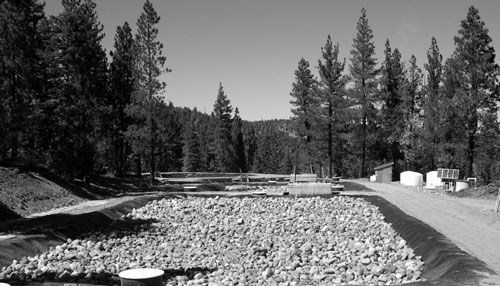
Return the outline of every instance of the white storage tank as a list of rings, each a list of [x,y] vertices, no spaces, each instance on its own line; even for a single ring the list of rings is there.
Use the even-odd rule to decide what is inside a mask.
[[[400,173],[400,184],[406,186],[412,186],[421,188],[423,184],[423,175],[417,172],[410,171],[407,171]]]
[[[442,180],[437,175],[437,171],[431,171],[427,173],[426,174],[426,188],[429,189],[434,189],[440,186],[442,186]]]
[[[469,186],[469,183],[466,181],[457,181],[456,184],[455,191],[468,190]]]

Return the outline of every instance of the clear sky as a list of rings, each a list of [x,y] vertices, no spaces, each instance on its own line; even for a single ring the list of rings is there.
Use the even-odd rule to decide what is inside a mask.
[[[346,73],[358,21],[363,7],[367,10],[369,24],[373,31],[377,58],[381,64],[386,39],[390,40],[392,49],[399,48],[406,63],[413,53],[417,58],[417,63],[422,69],[433,36],[437,39],[438,45],[445,58],[449,57],[454,49],[453,37],[457,35],[461,20],[465,19],[469,6],[475,5],[488,30],[497,54],[500,50],[500,1],[496,0],[279,0],[150,0],[161,18],[159,29],[159,40],[165,44],[164,53],[167,57],[166,65],[174,71],[161,77],[167,84],[164,96],[176,106],[197,107],[199,111],[210,113],[217,95],[218,86],[221,81],[233,107],[239,107],[241,117],[246,120],[276,119],[291,118],[290,94],[299,59],[303,57],[310,62],[311,68],[315,74],[321,47],[325,44],[327,35],[331,35],[334,43],[339,42],[341,58],[346,58]],[[99,20],[104,26],[105,38],[102,43],[108,54],[112,50],[116,28],[128,20],[135,34],[135,24],[141,12],[144,0],[93,0],[97,5]],[[62,12],[61,0],[46,0],[45,12],[50,16]]]

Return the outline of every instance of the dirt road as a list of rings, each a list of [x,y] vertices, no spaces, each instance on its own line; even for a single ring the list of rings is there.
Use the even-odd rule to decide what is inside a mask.
[[[371,189],[376,192],[361,192],[365,195],[378,195],[397,206],[406,213],[424,222],[439,231],[463,250],[483,261],[495,272],[500,273],[500,213],[494,211],[495,201],[451,197],[446,195],[402,187],[398,184],[388,184],[371,182],[363,180],[346,181]],[[353,189],[347,193],[357,193]]]

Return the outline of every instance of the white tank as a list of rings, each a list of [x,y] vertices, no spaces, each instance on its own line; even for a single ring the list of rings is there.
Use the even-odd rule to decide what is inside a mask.
[[[412,186],[421,188],[423,183],[423,175],[419,173],[411,171],[407,171],[400,173],[400,184],[406,186]]]
[[[469,187],[469,185],[467,181],[458,181],[457,180],[456,185],[455,191],[467,190]]]
[[[437,171],[431,171],[427,173],[426,174],[426,188],[429,189],[434,189],[442,185],[442,181],[441,178],[438,178],[437,173]]]
[[[371,177],[370,175],[370,180],[371,182],[375,182],[377,178],[376,175],[372,175]]]

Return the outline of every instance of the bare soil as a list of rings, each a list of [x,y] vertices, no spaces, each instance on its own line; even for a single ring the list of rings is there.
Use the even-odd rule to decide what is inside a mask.
[[[88,212],[113,205],[128,199],[132,196],[143,195],[153,192],[182,189],[179,187],[173,187],[161,185],[150,188],[147,179],[122,179],[103,177],[87,183],[78,180],[69,182],[47,173],[23,172],[15,168],[0,167],[0,222],[16,218],[24,217],[37,216],[59,212],[75,213],[82,212]]]
[[[381,196],[398,207],[407,214],[412,216],[431,226],[452,241],[463,250],[483,261],[496,273],[500,273],[500,212],[495,212],[495,195],[483,196],[473,195],[483,199],[460,197],[438,192],[432,192],[405,187],[395,183],[388,184],[372,182],[365,180],[349,180],[345,182],[348,187],[346,193]],[[367,189],[375,191],[367,193]]]

